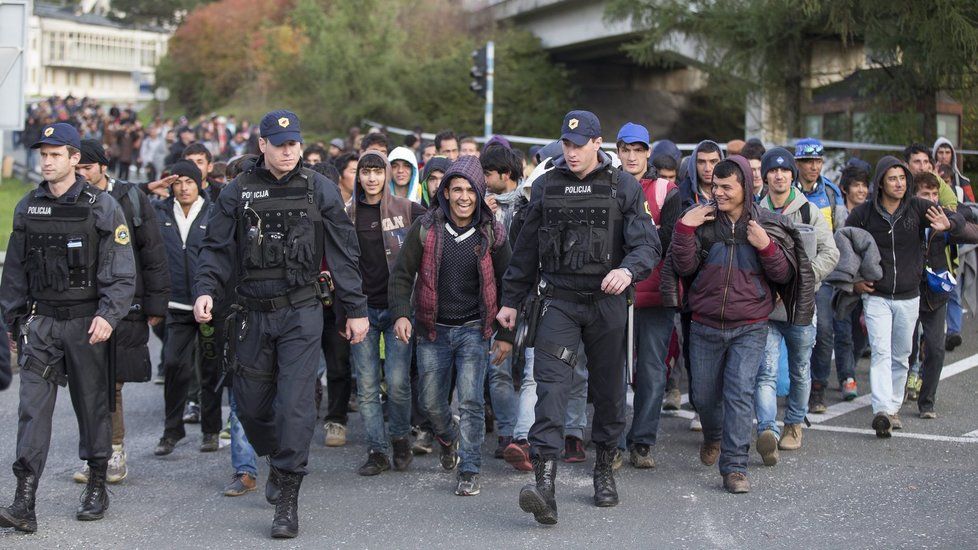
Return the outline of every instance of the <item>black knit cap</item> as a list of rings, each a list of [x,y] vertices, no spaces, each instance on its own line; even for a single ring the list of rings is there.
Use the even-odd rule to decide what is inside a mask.
[[[80,151],[81,157],[80,164],[96,164],[104,166],[108,166],[109,162],[102,145],[99,140],[91,139],[82,139],[80,143]]]
[[[169,169],[171,175],[184,176],[191,179],[200,187],[202,179],[202,175],[197,165],[190,161],[186,160],[178,160]]]

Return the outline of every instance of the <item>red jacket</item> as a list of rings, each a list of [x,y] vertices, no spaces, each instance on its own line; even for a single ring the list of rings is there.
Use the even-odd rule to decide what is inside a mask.
[[[644,192],[649,212],[659,231],[659,236],[662,243],[663,257],[667,254],[672,231],[680,206],[678,188],[672,181],[661,179],[643,178],[640,182]],[[636,307],[640,308],[657,307],[663,307],[661,287],[661,274],[663,262],[659,262],[647,279],[640,281],[636,284]],[[677,203],[670,209],[665,209],[668,216],[663,216],[667,199]]]

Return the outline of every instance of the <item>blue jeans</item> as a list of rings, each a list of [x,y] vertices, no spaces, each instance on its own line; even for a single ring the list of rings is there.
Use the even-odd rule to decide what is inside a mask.
[[[824,386],[831,372],[832,354],[835,347],[832,303],[833,287],[827,284],[822,284],[815,294],[817,325],[817,332],[814,347],[811,354],[811,374],[812,380]]]
[[[512,353],[501,365],[495,365],[491,363],[491,357],[488,366],[487,382],[489,386],[489,392],[497,425],[497,433],[501,436],[511,436],[517,419],[519,400],[513,384],[512,363]]]
[[[537,398],[536,389],[536,383],[533,374],[534,352],[534,348],[527,348],[525,355],[525,364],[522,382],[518,398],[518,404],[514,427],[512,435],[514,440],[527,440],[529,430],[535,419],[535,406]]]
[[[716,329],[693,320],[691,324],[689,349],[691,378],[691,395],[702,424],[704,441],[709,442],[720,441],[719,471],[723,475],[733,472],[746,473],[754,413],[754,388],[760,364],[764,354],[768,331],[767,323],[760,322],[729,329]]]
[[[947,323],[947,334],[960,334],[963,314],[960,296],[961,287],[957,286],[954,291],[950,293],[950,299],[947,305],[947,313],[946,317]]]
[[[453,442],[459,439],[459,472],[479,473],[481,466],[481,446],[485,437],[484,385],[489,354],[489,341],[483,338],[480,323],[474,323],[461,326],[436,325],[436,337],[433,342],[422,336],[417,337],[417,360],[420,398],[419,403],[423,413],[431,420],[436,435],[442,442]],[[449,395],[453,365],[456,372],[456,386],[461,426],[456,425],[452,418]]]
[[[862,313],[862,306],[860,302],[853,312],[847,317],[841,320],[837,319],[833,316],[833,322],[835,349],[835,361],[838,379],[841,386],[846,379],[855,377],[855,366],[859,359],[866,344],[859,319]],[[824,380],[816,378],[813,371],[812,380],[820,383],[823,387],[827,386],[828,372]]]
[[[368,308],[369,329],[364,341],[351,346],[351,363],[356,374],[360,413],[364,421],[369,450],[386,453],[391,449],[384,423],[384,415],[380,397],[381,383],[386,378],[388,399],[387,404],[391,438],[408,437],[410,432],[411,396],[410,376],[411,354],[411,344],[399,341],[395,336],[390,311],[384,309]],[[385,355],[383,370],[381,370],[379,344],[381,333],[384,337]]]
[[[255,451],[248,440],[243,427],[239,421],[237,415],[237,406],[233,391],[229,391],[229,399],[230,413],[229,417],[231,440],[231,460],[233,469],[236,474],[246,473],[257,478],[257,459]]]
[[[758,424],[757,431],[772,430],[780,437],[780,430],[776,423],[777,411],[777,394],[776,390],[780,355],[780,343],[783,337],[787,345],[790,386],[784,418],[784,424],[801,424],[808,411],[808,404],[811,387],[810,360],[816,332],[815,325],[799,326],[779,321],[769,321],[765,357],[757,376],[755,402],[755,411]]]
[[[897,414],[902,406],[909,367],[909,357],[912,350],[913,333],[917,323],[919,312],[919,297],[907,300],[895,300],[863,293],[862,298],[871,351],[870,377],[873,413]]]
[[[671,309],[654,307],[650,308],[635,308],[635,334],[637,349],[637,360],[635,366],[634,400],[632,425],[627,437],[628,444],[655,445],[662,404],[667,378],[667,367],[665,362],[671,334],[674,328],[676,313]]]

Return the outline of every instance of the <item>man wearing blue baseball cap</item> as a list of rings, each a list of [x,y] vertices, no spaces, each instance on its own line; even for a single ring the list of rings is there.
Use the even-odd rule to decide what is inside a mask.
[[[298,535],[298,491],[307,466],[310,442],[316,423],[314,388],[318,370],[323,322],[322,304],[332,301],[330,275],[319,271],[324,261],[328,264],[338,301],[346,316],[345,336],[355,345],[363,340],[368,328],[367,307],[358,266],[359,250],[355,229],[346,214],[337,186],[321,175],[302,166],[300,119],[287,109],[267,113],[261,120],[259,146],[262,153],[255,164],[222,189],[202,243],[195,285],[194,315],[198,323],[211,323],[215,318],[214,303],[221,303],[231,282],[237,280],[237,305],[244,310],[232,324],[237,333],[229,339],[237,342],[233,383],[237,414],[256,453],[269,458],[270,468],[265,497],[277,507],[271,533],[273,538],[292,538]]]
[[[626,321],[627,313],[626,291],[634,281],[645,279],[659,259],[661,248],[639,184],[632,175],[612,167],[610,157],[601,150],[601,123],[591,111],[575,110],[564,116],[561,132],[562,155],[552,159],[553,168],[534,181],[525,222],[520,232],[504,280],[499,321],[505,328],[514,329],[519,306],[530,293],[542,288],[546,314],[526,322],[538,323],[533,371],[537,384],[536,419],[528,434],[536,483],[522,487],[519,506],[542,524],[555,524],[557,515],[554,487],[557,463],[563,443],[564,418],[582,341],[587,358],[588,382],[595,409],[592,438],[598,450],[593,475],[595,506],[605,507],[619,504],[612,467],[624,427]]]
[[[797,167],[797,178],[793,185],[803,192],[806,198],[819,209],[833,232],[845,225],[844,195],[836,185],[821,174],[824,158],[824,147],[820,140],[813,138],[804,138],[796,143],[794,156]],[[810,395],[809,411],[815,414],[825,413],[826,409],[824,402],[825,385],[823,381],[827,380],[831,367],[832,355],[834,347],[834,330],[832,322],[832,315],[818,315],[816,341],[812,354],[811,370],[813,379]],[[823,283],[816,293],[816,309],[821,312],[833,311],[831,303],[833,292],[831,285]]]
[[[18,482],[12,505],[0,510],[0,527],[11,527],[24,532],[36,532],[35,497],[38,481],[44,470],[50,444],[52,418],[58,387],[68,385],[79,428],[79,457],[88,462],[90,473],[75,516],[79,520],[101,520],[109,504],[105,485],[109,458],[112,454],[111,437],[110,391],[114,392],[114,375],[109,368],[108,340],[117,324],[127,315],[135,291],[135,264],[124,214],[117,201],[74,172],[80,160],[81,141],[77,130],[68,124],[58,123],[44,127],[34,148],[39,149],[44,181],[17,204],[0,287],[0,305],[5,323],[16,336],[21,368],[19,422],[13,469]]]

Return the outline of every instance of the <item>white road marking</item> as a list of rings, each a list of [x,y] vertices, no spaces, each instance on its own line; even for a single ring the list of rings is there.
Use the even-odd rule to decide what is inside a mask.
[[[978,429],[974,431],[970,432],[963,435],[962,437],[969,438],[978,438]]]
[[[892,436],[898,438],[905,438],[945,442],[963,443],[978,444],[978,437],[960,437],[936,435],[907,432],[905,431],[893,431]],[[871,429],[854,428],[841,426],[812,425],[809,429],[823,431],[860,434],[871,435],[875,436],[875,431]]]

